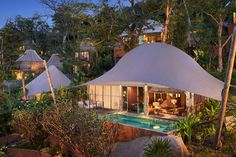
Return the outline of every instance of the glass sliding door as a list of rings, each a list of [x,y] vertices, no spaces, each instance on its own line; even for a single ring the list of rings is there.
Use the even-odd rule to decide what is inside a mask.
[[[132,87],[128,86],[130,87],[122,87],[122,93],[123,107],[123,111],[126,111],[134,113],[143,114],[144,112],[144,88],[142,87]]]

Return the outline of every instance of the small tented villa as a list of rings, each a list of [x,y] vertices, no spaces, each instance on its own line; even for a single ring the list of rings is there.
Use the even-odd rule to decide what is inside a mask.
[[[201,105],[204,100],[208,98],[219,100],[221,99],[221,94],[223,87],[223,82],[215,78],[202,68],[202,67],[183,51],[170,45],[162,43],[155,43],[151,44],[144,44],[132,50],[128,53],[110,70],[101,76],[82,85],[87,85],[87,90],[89,98],[89,105],[91,106],[100,104],[103,108],[120,111],[124,111],[147,115],[150,114],[159,114],[163,113],[176,115],[180,116],[184,116],[190,113],[194,113]]]
[[[46,72],[47,71],[44,71],[38,76],[26,85],[27,92],[27,96],[40,96],[41,93],[50,92],[50,88],[48,78]],[[67,87],[69,86],[71,82],[70,79],[68,79],[66,75],[65,75],[54,65],[50,65],[48,68],[49,73],[50,73],[52,85],[54,89],[54,90],[58,90],[63,87]]]

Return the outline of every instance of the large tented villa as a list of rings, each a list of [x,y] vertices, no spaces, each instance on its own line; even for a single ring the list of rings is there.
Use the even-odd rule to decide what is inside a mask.
[[[94,104],[99,105],[106,109],[110,109],[119,111],[123,111],[146,115],[153,114],[168,114],[182,116],[188,115],[189,113],[193,113],[201,107],[202,103],[205,99],[210,98],[217,100],[221,100],[221,94],[223,87],[223,82],[215,78],[202,68],[195,60],[179,49],[170,45],[162,43],[156,43],[152,44],[144,44],[130,51],[110,70],[101,76],[82,85],[83,86],[87,86],[87,90],[89,98],[89,108],[93,107]]]

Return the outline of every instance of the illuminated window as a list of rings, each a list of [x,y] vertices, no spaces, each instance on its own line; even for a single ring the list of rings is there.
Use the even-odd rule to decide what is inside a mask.
[[[81,52],[80,53],[80,59],[84,61],[89,61],[89,52],[85,51]]]

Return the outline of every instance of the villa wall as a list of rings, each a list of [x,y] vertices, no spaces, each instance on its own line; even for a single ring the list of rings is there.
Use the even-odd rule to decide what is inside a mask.
[[[148,136],[158,136],[156,135],[162,136],[166,136],[168,135],[160,132],[158,132],[152,131],[138,128],[130,126],[119,124],[119,131],[117,139],[117,142],[125,142],[133,140],[139,137]]]

